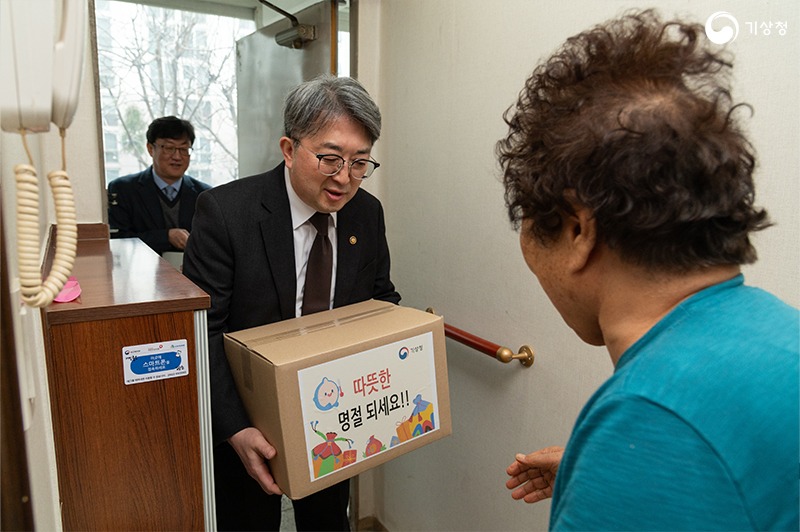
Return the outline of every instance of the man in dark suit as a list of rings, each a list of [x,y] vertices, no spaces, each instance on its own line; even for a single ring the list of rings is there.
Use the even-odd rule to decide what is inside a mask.
[[[184,256],[183,272],[212,297],[208,318],[212,416],[213,420],[217,525],[220,530],[278,530],[280,523],[280,490],[270,473],[268,460],[275,456],[275,449],[250,422],[237,393],[223,348],[223,334],[308,314],[303,300],[314,239],[328,237],[334,266],[326,282],[323,310],[371,299],[399,302],[400,297],[390,279],[390,262],[381,203],[360,187],[361,180],[368,177],[379,164],[370,158],[371,148],[380,135],[381,112],[363,87],[354,79],[323,76],[292,89],[284,107],[284,136],[279,140],[284,162],[269,172],[219,186],[199,196],[192,235]],[[297,530],[349,530],[347,511],[349,484],[348,480],[294,502]],[[311,224],[320,212],[325,219],[321,229]]]
[[[166,252],[183,252],[190,233],[198,195],[210,186],[185,174],[189,164],[195,133],[191,123],[173,116],[154,119],[147,131],[147,149],[153,161],[152,166],[141,172],[117,178],[108,184],[108,213],[111,238],[123,238],[138,237],[159,254]]]

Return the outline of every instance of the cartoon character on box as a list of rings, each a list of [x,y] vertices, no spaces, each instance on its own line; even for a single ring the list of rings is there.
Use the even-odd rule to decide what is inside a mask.
[[[352,448],[353,440],[346,438],[337,438],[337,433],[333,432],[323,433],[317,429],[319,421],[312,421],[310,425],[313,431],[322,438],[324,442],[315,446],[311,451],[315,479],[323,476],[355,462],[357,458],[357,454],[355,450],[350,449],[343,452],[336,442],[348,442],[348,448]]]
[[[417,394],[413,401],[415,406],[410,417],[397,425],[396,430],[399,440],[403,442],[433,430],[436,428],[435,421],[435,415],[432,403],[423,400],[421,394]]]
[[[321,411],[327,411],[339,405],[339,398],[344,396],[344,393],[339,385],[325,376],[315,390],[313,400],[317,408]]]

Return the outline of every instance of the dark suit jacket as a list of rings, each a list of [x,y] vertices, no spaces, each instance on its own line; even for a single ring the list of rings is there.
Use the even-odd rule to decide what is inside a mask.
[[[125,238],[138,237],[154,250],[160,254],[166,251],[180,251],[169,244],[168,231],[161,208],[161,192],[154,182],[152,166],[144,171],[115,179],[108,184],[108,215],[112,238]],[[201,192],[212,187],[187,175],[184,175],[180,192],[179,227],[191,232],[196,200]]]
[[[295,317],[296,282],[292,220],[284,175],[284,163],[271,171],[222,185],[200,195],[191,236],[184,256],[183,273],[211,296],[208,318],[212,418],[215,443],[220,443],[242,429],[251,425],[239,398],[224,352],[223,334]],[[400,297],[390,279],[390,259],[385,234],[384,214],[380,201],[360,188],[356,194],[339,212],[337,220],[337,273],[334,300],[335,307],[377,298],[398,304]]]

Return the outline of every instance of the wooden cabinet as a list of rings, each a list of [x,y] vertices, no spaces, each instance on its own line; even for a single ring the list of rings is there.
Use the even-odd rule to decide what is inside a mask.
[[[65,530],[201,530],[213,523],[213,482],[211,478],[210,421],[205,314],[210,302],[209,297],[138,239],[109,240],[101,229],[95,234],[83,232],[73,273],[81,285],[82,295],[72,303],[53,303],[43,311],[45,346],[63,524]],[[124,347],[186,339],[188,375],[126,385],[123,355]]]

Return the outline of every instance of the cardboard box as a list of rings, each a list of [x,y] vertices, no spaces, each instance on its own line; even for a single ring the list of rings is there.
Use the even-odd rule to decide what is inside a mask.
[[[224,335],[225,350],[238,390],[253,423],[277,449],[277,456],[269,462],[273,476],[286,495],[294,499],[301,498],[450,434],[451,426],[443,318],[433,314],[380,301],[372,300],[332,310]]]

